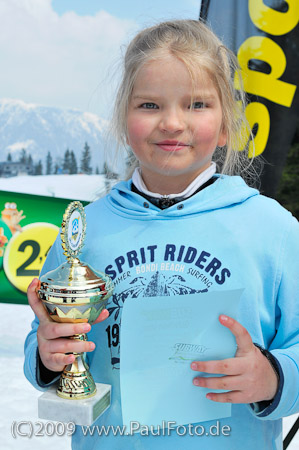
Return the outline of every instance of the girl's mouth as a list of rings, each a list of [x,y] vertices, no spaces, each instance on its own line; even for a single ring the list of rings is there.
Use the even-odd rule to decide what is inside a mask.
[[[183,142],[174,140],[162,140],[164,141],[157,142],[156,145],[162,149],[166,151],[172,152],[181,150],[182,149],[190,146],[190,144],[187,144]]]

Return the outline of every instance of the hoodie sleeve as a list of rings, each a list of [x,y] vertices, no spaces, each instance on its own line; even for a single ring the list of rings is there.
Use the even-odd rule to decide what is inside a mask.
[[[25,359],[24,364],[24,373],[29,382],[36,388],[43,391],[50,385],[54,383],[59,377],[54,378],[50,383],[46,384],[42,382],[40,376],[39,359],[37,339],[37,330],[39,325],[39,321],[36,316],[31,325],[32,328],[27,337],[25,341],[24,348]],[[41,275],[49,271],[54,269],[58,266],[63,262],[61,247],[60,235],[58,235],[57,239],[51,248],[41,272]]]
[[[285,234],[279,256],[279,263],[275,289],[277,293],[276,311],[276,334],[268,350],[275,357],[279,364],[280,378],[283,382],[282,389],[276,397],[274,402],[262,410],[255,409],[253,412],[258,418],[266,420],[275,420],[299,412],[299,301],[299,276],[298,272],[299,238],[299,225],[296,219],[293,218]]]

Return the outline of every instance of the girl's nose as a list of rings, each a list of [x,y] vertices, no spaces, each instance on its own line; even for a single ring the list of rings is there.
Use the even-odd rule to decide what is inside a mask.
[[[165,110],[161,119],[159,126],[160,130],[164,132],[175,133],[182,131],[184,128],[184,122],[182,114],[179,111],[175,110]]]

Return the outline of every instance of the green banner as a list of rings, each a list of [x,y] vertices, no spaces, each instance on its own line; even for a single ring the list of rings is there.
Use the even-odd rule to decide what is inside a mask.
[[[10,192],[0,190],[0,302],[26,304],[27,300],[26,292],[29,284],[34,277],[39,277],[40,271],[43,265],[48,252],[58,234],[64,212],[71,199],[64,199]],[[81,202],[85,205],[89,202]]]

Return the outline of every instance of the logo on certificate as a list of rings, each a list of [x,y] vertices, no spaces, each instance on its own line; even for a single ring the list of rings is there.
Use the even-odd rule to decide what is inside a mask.
[[[176,343],[174,346],[174,353],[170,358],[169,356],[169,360],[174,360],[174,362],[179,363],[188,363],[195,360],[197,356],[204,354],[209,348],[199,344]]]

